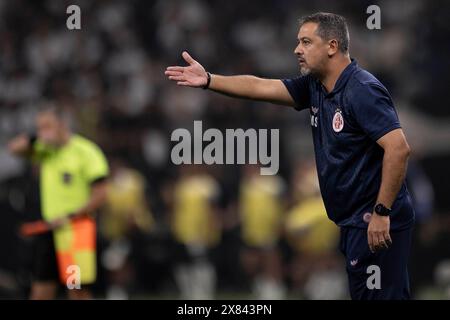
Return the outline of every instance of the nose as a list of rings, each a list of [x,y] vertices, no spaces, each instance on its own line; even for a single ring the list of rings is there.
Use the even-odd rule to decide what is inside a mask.
[[[301,46],[299,43],[296,48],[294,50],[294,54],[298,55],[302,55],[303,53],[302,48],[301,50]]]

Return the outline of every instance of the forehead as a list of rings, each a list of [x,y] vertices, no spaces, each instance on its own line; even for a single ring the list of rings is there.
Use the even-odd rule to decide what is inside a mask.
[[[38,122],[58,122],[58,119],[54,113],[45,111],[43,112],[38,113],[36,118]]]
[[[311,38],[317,36],[316,33],[317,27],[318,29],[318,24],[314,22],[308,22],[306,23],[305,23],[300,27],[298,35],[298,39],[300,39],[303,37],[307,37]]]

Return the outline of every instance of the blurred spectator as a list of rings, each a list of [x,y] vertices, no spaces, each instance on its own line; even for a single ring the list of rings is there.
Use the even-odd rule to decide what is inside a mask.
[[[259,174],[260,167],[256,165],[245,165],[240,186],[239,208],[243,246],[241,256],[243,267],[253,283],[253,295],[259,299],[284,299],[286,292],[283,282],[283,270],[280,252],[278,246],[280,241],[283,213],[283,195],[285,186],[280,176],[263,176]]]
[[[180,177],[175,183],[173,193],[173,212],[171,218],[172,229],[175,239],[181,245],[182,256],[175,269],[175,277],[183,299],[213,299],[215,294],[216,278],[215,270],[210,260],[211,249],[219,243],[221,237],[220,222],[217,210],[217,201],[220,194],[219,186],[213,177],[207,174],[201,166],[186,165],[180,168]]]
[[[132,245],[137,245],[130,241],[130,235],[137,232],[144,233],[150,232],[154,223],[153,218],[146,201],[145,195],[146,183],[144,177],[137,171],[127,167],[118,157],[111,161],[111,176],[107,188],[107,199],[100,219],[99,230],[101,235],[107,242],[107,246],[102,255],[102,263],[105,269],[108,270],[108,287],[106,297],[112,299],[125,299],[129,297],[129,284],[136,282],[133,262],[129,257]]]
[[[328,219],[320,193],[318,180],[314,162],[306,161],[297,167],[293,180],[293,189],[295,204],[288,214],[285,223],[287,237],[294,250],[295,254],[291,268],[291,274],[294,290],[301,293],[306,299],[342,299],[346,293],[345,279],[341,269],[337,248],[339,240],[339,228]]]

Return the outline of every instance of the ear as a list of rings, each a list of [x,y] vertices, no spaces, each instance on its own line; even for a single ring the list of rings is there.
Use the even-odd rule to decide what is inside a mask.
[[[335,55],[338,51],[339,50],[338,45],[338,43],[336,39],[332,39],[328,41],[328,55],[330,58]]]

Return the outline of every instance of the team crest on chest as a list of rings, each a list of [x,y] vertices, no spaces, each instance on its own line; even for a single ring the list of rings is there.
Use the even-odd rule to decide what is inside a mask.
[[[338,107],[337,109],[336,107],[335,113],[333,117],[332,124],[333,130],[336,132],[341,132],[344,127],[344,119],[342,114],[342,110]]]

